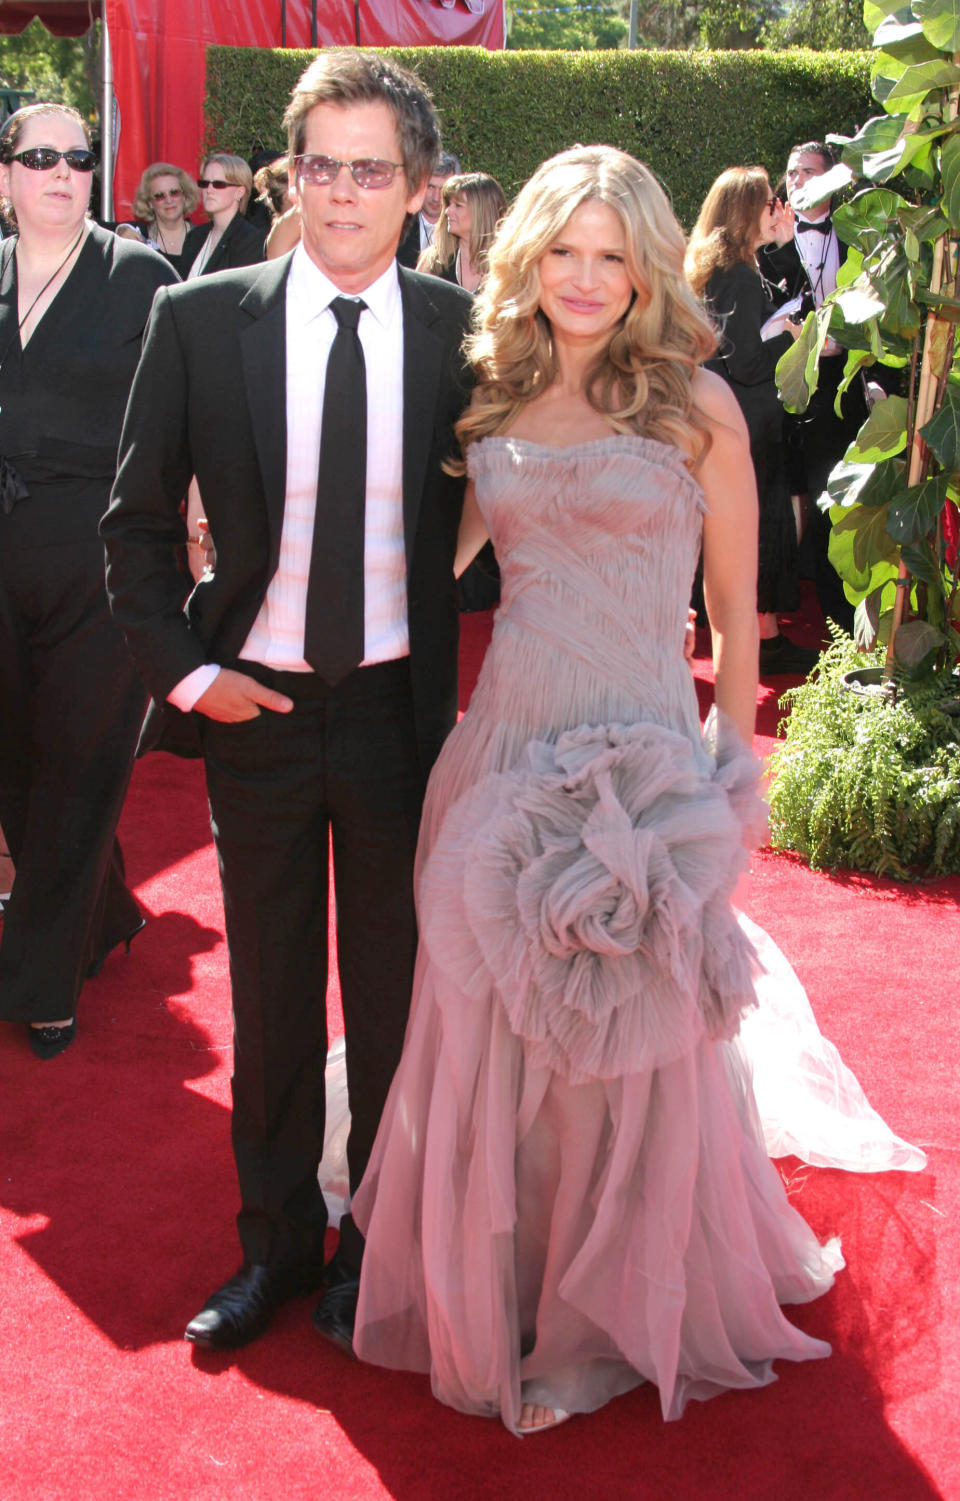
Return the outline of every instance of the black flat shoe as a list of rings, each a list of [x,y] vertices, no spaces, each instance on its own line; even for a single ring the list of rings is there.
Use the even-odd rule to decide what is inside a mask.
[[[771,638],[761,640],[759,652],[759,666],[761,675],[785,674],[805,676],[819,664],[820,654],[816,649],[804,647],[781,634]]]
[[[77,1020],[75,1015],[67,1025],[28,1026],[30,1046],[36,1057],[44,1060],[53,1058],[66,1049],[75,1038],[77,1027]]]
[[[250,1265],[243,1268],[212,1295],[203,1308],[187,1325],[184,1338],[189,1342],[215,1349],[232,1349],[251,1343],[266,1330],[280,1306],[291,1299],[315,1290],[322,1285],[324,1274],[321,1267],[307,1267],[286,1271],[274,1271],[262,1265]]]
[[[351,1274],[329,1287],[313,1313],[313,1324],[316,1330],[350,1357],[354,1357],[353,1340],[359,1289],[359,1275]]]
[[[91,961],[87,970],[87,978],[93,978],[100,973],[107,958],[114,948],[124,945],[125,952],[129,954],[133,939],[142,931],[146,924],[146,919],[142,916],[137,925],[127,935],[109,942],[105,946]]]

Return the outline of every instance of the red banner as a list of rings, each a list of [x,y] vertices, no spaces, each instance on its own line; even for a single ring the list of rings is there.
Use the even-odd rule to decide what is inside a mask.
[[[311,46],[311,0],[244,0],[103,0],[112,48],[119,117],[118,159],[114,182],[116,218],[130,217],[132,199],[144,167],[157,160],[168,161],[196,175],[202,138],[206,47],[213,44],[279,48],[285,8],[285,46],[303,48]],[[499,50],[504,42],[502,0],[337,0],[323,0],[317,4],[317,45],[356,45],[370,46],[476,45]],[[220,147],[246,156],[249,142],[219,142]]]

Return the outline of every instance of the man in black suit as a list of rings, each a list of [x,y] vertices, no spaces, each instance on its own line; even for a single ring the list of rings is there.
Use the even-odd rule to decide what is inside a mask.
[[[785,416],[785,438],[792,493],[806,496],[814,578],[822,613],[852,632],[854,613],[827,553],[831,526],[828,514],[816,506],[830,473],[857,434],[868,413],[862,377],[856,378],[844,395],[839,417],[833,408],[846,361],[846,353],[828,339],[819,361],[819,386],[804,414]],[[845,253],[831,222],[831,204],[829,198],[809,209],[799,207],[795,201],[810,180],[827,172],[835,164],[828,145],[811,141],[792,147],[785,176],[788,200],[795,213],[782,219],[781,243],[764,246],[759,255],[760,271],[792,297],[802,296],[804,314],[821,305],[836,286],[837,274]]]
[[[287,111],[292,183],[303,221],[302,244],[283,260],[194,281],[157,300],[128,410],[113,501],[103,524],[112,606],[165,720],[199,729],[223,888],[235,1019],[232,1133],[241,1191],[238,1225],[244,1264],[187,1326],[187,1339],[215,1347],[241,1346],[261,1333],[281,1302],[327,1283],[314,1320],[324,1334],[349,1345],[363,1240],[347,1215],[333,1262],[322,1267],[326,1211],[316,1180],[324,1129],[328,842],[332,834],[337,902],[337,936],[352,1125],[348,1148],[351,1190],[363,1174],[403,1040],[416,946],[411,871],[426,775],[456,715],[457,608],[452,566],[464,485],[440,467],[456,449],[452,428],[470,396],[461,350],[471,299],[445,283],[396,268],[395,253],[406,216],[418,211],[440,142],[433,108],[417,79],[384,58],[328,50],[302,75]],[[184,613],[174,547],[185,538],[179,503],[195,473],[217,552],[216,569],[193,590]]]
[[[442,211],[442,190],[445,183],[450,177],[460,172],[460,163],[455,155],[442,151],[429,178],[424,200],[418,213],[413,216],[398,248],[397,257],[399,264],[415,270],[420,254],[433,243],[433,236]]]

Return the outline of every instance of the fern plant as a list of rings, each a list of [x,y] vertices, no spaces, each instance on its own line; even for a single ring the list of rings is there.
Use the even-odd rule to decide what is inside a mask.
[[[848,636],[834,627],[834,640],[821,659],[819,676],[784,695],[780,705],[791,710],[784,724],[786,739],[772,757],[771,841],[775,848],[797,851],[816,869],[855,868],[903,879],[960,872],[960,682],[939,672],[896,682],[894,695],[860,696],[843,687],[844,675],[867,664],[883,667],[885,654],[880,647],[865,655]]]

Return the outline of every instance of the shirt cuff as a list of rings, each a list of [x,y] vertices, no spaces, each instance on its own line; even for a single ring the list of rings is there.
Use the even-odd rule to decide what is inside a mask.
[[[216,664],[205,664],[196,669],[174,686],[167,696],[167,700],[177,708],[186,713],[193,709],[198,700],[215,679],[221,668]]]

